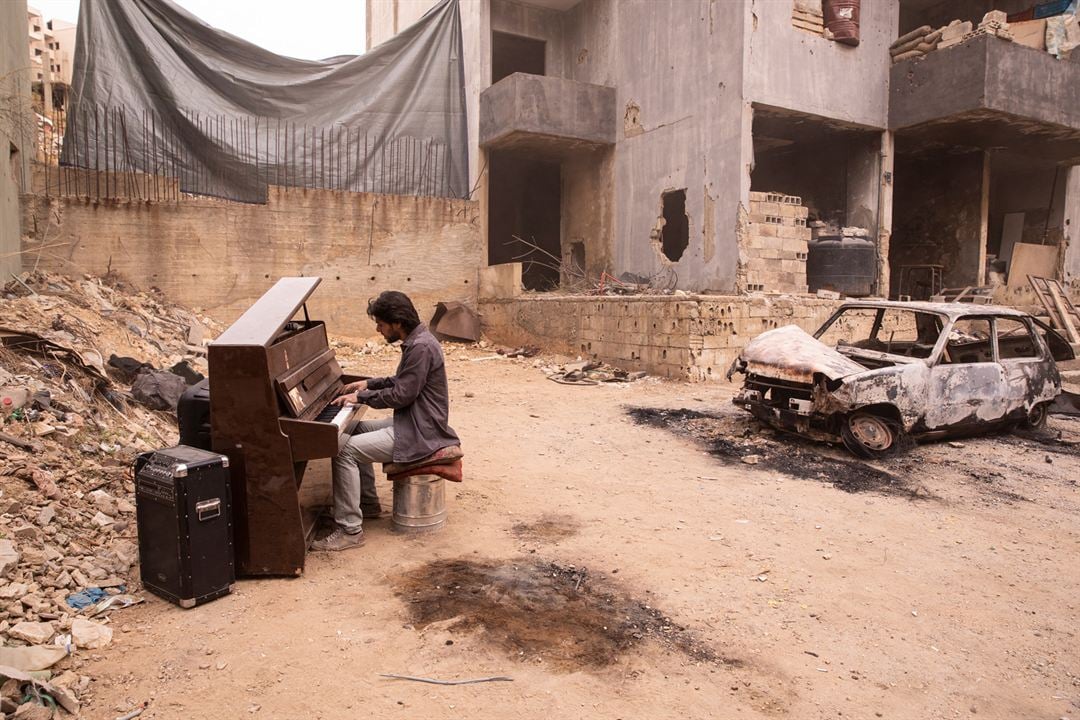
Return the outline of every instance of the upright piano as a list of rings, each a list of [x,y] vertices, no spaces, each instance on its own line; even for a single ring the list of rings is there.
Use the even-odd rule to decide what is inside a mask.
[[[315,277],[287,277],[281,279],[208,347],[211,443],[214,450],[230,457],[236,561],[238,575],[301,575],[319,509],[302,503],[306,465],[309,460],[334,457],[352,434],[365,410],[364,406],[339,407],[329,404],[345,384],[358,379],[343,373],[328,342],[325,323],[309,319],[306,302],[322,279]]]

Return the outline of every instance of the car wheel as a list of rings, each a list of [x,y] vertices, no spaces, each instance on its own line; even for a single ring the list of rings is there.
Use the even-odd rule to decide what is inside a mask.
[[[1035,430],[1043,428],[1047,423],[1049,403],[1043,403],[1035,404],[1029,411],[1026,418],[1022,421],[1021,425],[1024,429]]]
[[[871,459],[889,455],[899,447],[902,434],[901,427],[896,421],[884,416],[866,412],[856,412],[849,415],[842,421],[841,436],[845,446],[853,453],[861,457]]]

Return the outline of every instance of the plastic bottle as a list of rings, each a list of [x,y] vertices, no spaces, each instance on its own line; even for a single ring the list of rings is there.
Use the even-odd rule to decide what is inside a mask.
[[[29,392],[24,388],[8,387],[0,388],[0,416],[7,417],[24,406],[27,402],[29,398]]]

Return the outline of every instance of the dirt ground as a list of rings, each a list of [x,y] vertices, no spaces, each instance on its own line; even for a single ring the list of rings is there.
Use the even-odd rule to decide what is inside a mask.
[[[489,350],[451,350],[448,361],[453,401],[451,419],[466,449],[465,483],[447,488],[448,525],[436,535],[400,536],[383,520],[366,522],[367,546],[338,555],[311,554],[303,578],[240,581],[232,595],[193,610],[182,610],[147,594],[147,603],[112,614],[116,643],[107,656],[90,656],[78,670],[95,678],[85,717],[112,719],[148,701],[143,718],[577,718],[1080,718],[1080,560],[1080,421],[1054,417],[1044,436],[1005,435],[923,445],[872,470],[840,450],[777,437],[748,423],[729,402],[735,385],[671,383],[650,378],[629,384],[577,387],[551,383],[530,360],[487,359]],[[512,679],[447,687],[379,676],[384,673],[453,680],[503,676]],[[347,361],[353,371],[381,374],[397,360],[388,354]],[[380,480],[383,505],[391,503],[390,486]]]

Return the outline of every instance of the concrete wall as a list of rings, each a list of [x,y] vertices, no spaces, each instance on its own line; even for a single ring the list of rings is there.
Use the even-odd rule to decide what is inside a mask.
[[[380,44],[417,21],[441,0],[366,0],[366,25],[365,29],[367,49],[369,50]]]
[[[598,359],[626,370],[643,370],[652,374],[690,381],[722,381],[733,360],[748,341],[763,331],[793,323],[812,333],[831,313],[838,303],[813,298],[725,296],[542,297],[481,301],[480,309],[485,333],[495,341],[514,346],[536,343],[552,351]]]
[[[863,1],[861,5],[860,45],[853,48],[795,29],[791,23],[792,3],[774,0],[750,0],[751,23],[746,63],[745,96],[747,101],[793,110],[875,128],[886,128],[888,115],[888,79],[890,60],[887,48],[897,36],[899,15],[898,2]]]
[[[320,190],[290,191],[271,186],[268,205],[250,205],[206,199],[186,200],[177,203],[113,202],[96,204],[73,198],[47,201],[39,196],[23,196],[26,227],[34,231],[25,244],[27,263],[37,260],[36,248],[44,237],[50,247],[41,251],[41,266],[59,271],[104,273],[111,268],[139,287],[157,286],[172,300],[203,309],[224,323],[233,320],[282,275],[322,276],[323,281],[311,304],[312,316],[326,320],[334,333],[365,338],[374,332],[365,312],[367,300],[383,290],[398,289],[412,297],[423,319],[429,318],[437,301],[475,299],[478,267],[485,264],[476,202],[425,197],[341,193]]]
[[[0,5],[0,278],[9,279],[9,273],[19,271],[20,225],[19,194],[21,185],[28,176],[28,161],[33,152],[30,118],[28,114],[30,98],[29,69],[29,45],[27,31],[27,6],[25,0],[4,0]]]
[[[589,50],[590,60],[576,66],[585,81],[614,84],[617,94],[617,107],[623,121],[615,149],[615,180],[614,273],[629,272],[642,276],[675,272],[680,288],[697,291],[734,289],[739,254],[735,232],[740,201],[748,200],[749,184],[744,182],[742,82],[744,3],[673,0],[609,0],[611,21],[593,21],[585,26],[599,30],[613,28],[617,47],[596,53],[611,58],[610,72],[596,72],[591,59],[594,46],[612,42],[610,38],[587,38],[582,49]],[[686,211],[689,221],[689,246],[676,263],[665,259],[651,239],[662,226],[662,194],[686,189]],[[642,58],[648,58],[649,72],[642,72]]]
[[[1080,304],[1080,167],[1071,167],[1068,172],[1063,217],[1063,223],[1066,247],[1064,254],[1064,283],[1068,288],[1073,301]]]

